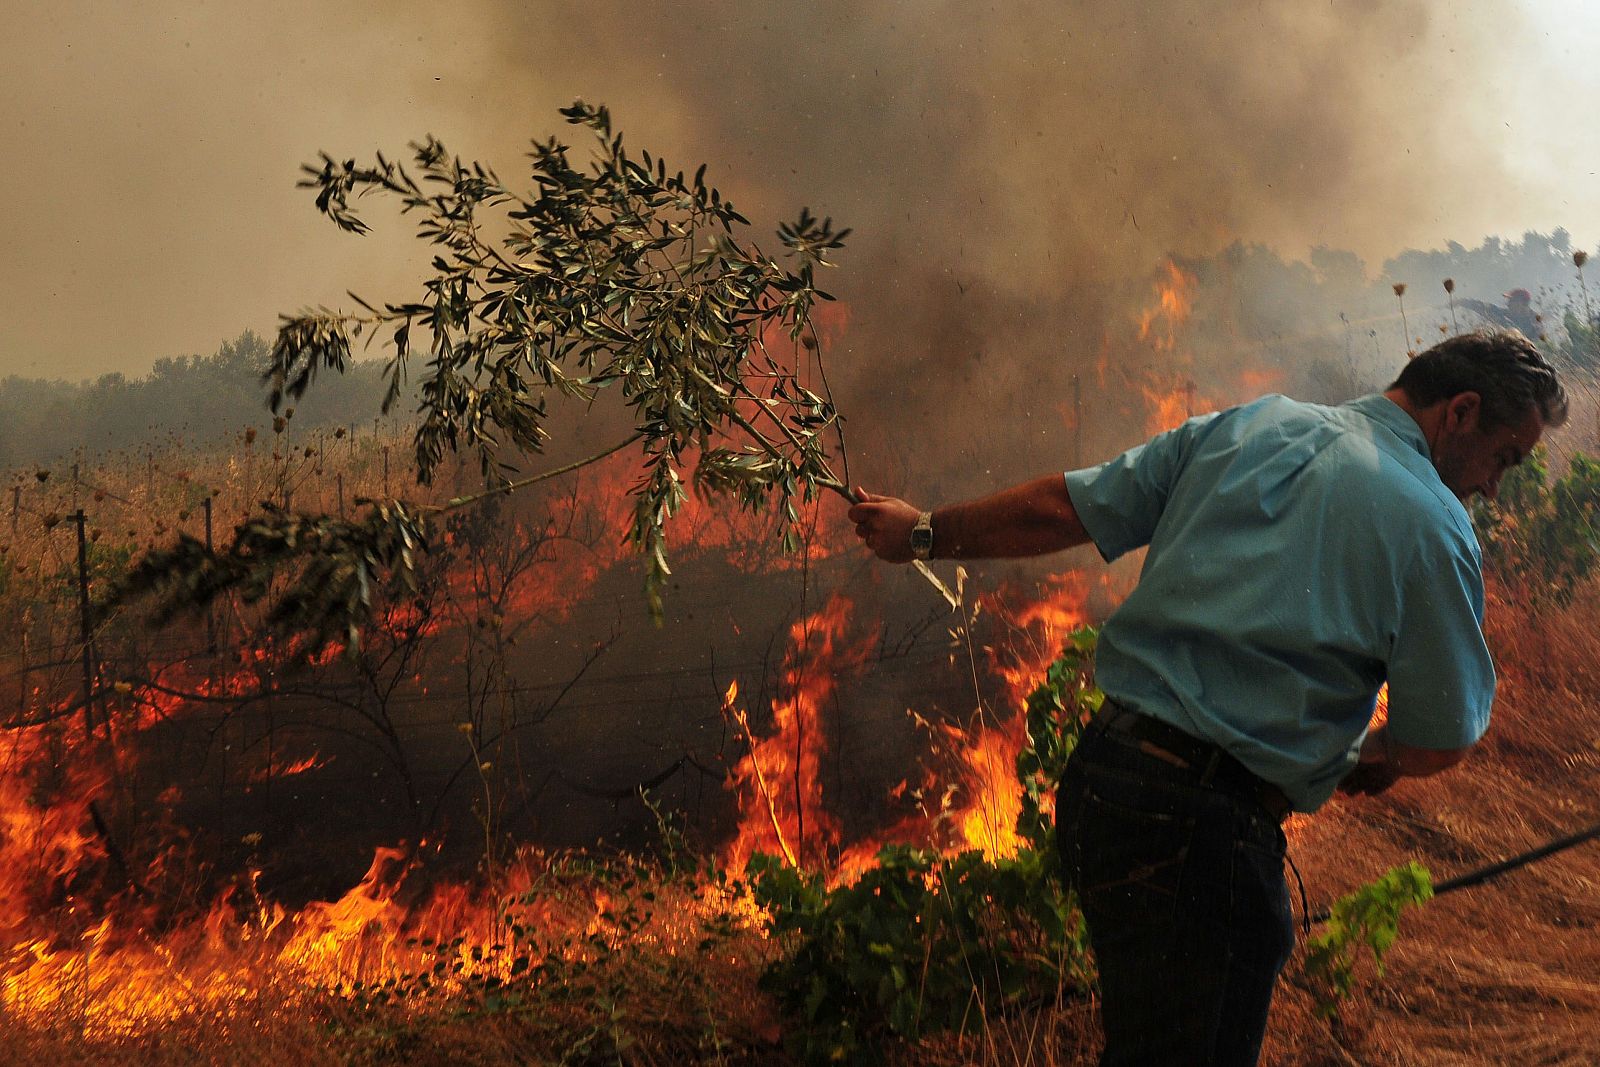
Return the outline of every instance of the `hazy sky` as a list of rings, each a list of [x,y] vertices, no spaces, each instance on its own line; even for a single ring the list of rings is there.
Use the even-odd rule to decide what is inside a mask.
[[[529,137],[574,134],[554,112],[577,96],[609,104],[628,139],[690,167],[701,161],[764,232],[803,203],[857,228],[845,285],[855,317],[874,315],[877,293],[898,293],[895,314],[909,314],[904,290],[942,269],[982,279],[992,288],[1047,300],[1093,274],[1149,272],[1164,251],[1204,252],[1241,237],[1302,257],[1314,243],[1355,249],[1374,270],[1397,249],[1565,226],[1587,247],[1600,235],[1595,173],[1600,155],[1600,17],[1582,0],[1260,0],[1158,0],[1144,3],[740,0],[664,4],[490,0],[372,3],[2,1],[6,36],[0,98],[9,156],[0,174],[0,374],[79,378],[113,370],[143,374],[157,357],[209,352],[247,327],[270,333],[278,312],[343,300],[344,289],[398,299],[420,248],[397,217],[374,206],[375,237],[348,238],[316,215],[296,171],[319,150],[361,158],[433,132],[454,151],[512,176]]]

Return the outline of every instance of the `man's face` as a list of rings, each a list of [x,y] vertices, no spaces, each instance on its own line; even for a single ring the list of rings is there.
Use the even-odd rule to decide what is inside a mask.
[[[1491,500],[1497,496],[1500,480],[1506,471],[1523,462],[1540,440],[1545,426],[1536,409],[1529,410],[1522,419],[1484,431],[1480,429],[1481,401],[1477,393],[1462,393],[1447,402],[1432,451],[1434,464],[1446,486],[1465,503],[1480,494]]]

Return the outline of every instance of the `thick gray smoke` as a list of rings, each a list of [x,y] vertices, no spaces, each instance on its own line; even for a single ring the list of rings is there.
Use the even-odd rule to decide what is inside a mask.
[[[174,3],[156,17],[80,0],[16,14],[0,87],[17,122],[8,133],[18,165],[0,180],[12,252],[0,272],[10,311],[0,329],[0,358],[6,371],[75,377],[115,368],[139,374],[154,358],[208,350],[246,325],[269,331],[275,313],[399,283],[416,248],[394,222],[365,242],[334,235],[292,187],[297,165],[321,148],[358,158],[428,132],[511,175],[527,139],[561,129],[554,109],[577,96],[609,104],[632,141],[692,165],[701,161],[763,228],[805,203],[856,228],[835,287],[850,306],[852,327],[840,370],[877,414],[927,409],[907,382],[978,405],[1032,391],[1051,365],[1075,366],[1130,314],[1113,283],[1152,272],[1166,253],[1207,253],[1235,239],[1267,242],[1297,257],[1315,243],[1353,249],[1374,261],[1407,244],[1429,245],[1534,221],[1501,209],[1526,180],[1489,147],[1503,125],[1490,89],[1522,40],[1513,0],[1454,5],[1347,0],[1322,5],[1180,0],[1136,4],[899,2],[598,4],[479,0],[444,7],[412,1],[333,8],[300,0],[244,12]]]
[[[1208,254],[1236,240],[1269,242],[1302,256],[1317,240],[1368,251],[1423,233],[1508,177],[1452,134],[1480,100],[1466,75],[1489,61],[1484,42],[1511,5],[1476,5],[1470,28],[1424,3],[1243,4],[1210,0],[1170,0],[1151,4],[677,4],[643,13],[631,5],[552,18],[551,11],[504,4],[501,58],[513,82],[605,100],[640,143],[665,143],[687,163],[708,159],[755,219],[772,220],[805,203],[857,229],[834,286],[849,308],[849,327],[833,356],[843,407],[856,420],[865,476],[925,492],[967,491],[984,481],[1065,462],[1072,375],[1082,376],[1090,450],[1128,442],[1144,429],[1142,397],[1123,396],[1167,355],[1137,341],[1136,316],[1166,255]],[[505,140],[529,121],[519,112],[502,126]],[[1257,331],[1241,321],[1231,331],[1247,342]]]

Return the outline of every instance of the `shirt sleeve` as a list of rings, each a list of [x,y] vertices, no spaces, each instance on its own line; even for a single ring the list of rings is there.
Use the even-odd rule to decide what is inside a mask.
[[[1462,749],[1475,743],[1487,731],[1496,683],[1494,667],[1483,637],[1484,589],[1476,544],[1448,544],[1412,567],[1404,582],[1399,626],[1394,637],[1388,671],[1389,699],[1389,728],[1396,741],[1413,747],[1439,750]]]
[[[1173,430],[1161,434],[1101,465],[1065,473],[1067,491],[1077,514],[1104,560],[1109,562],[1130,551],[1149,544],[1172,491],[1202,430],[1218,417],[1215,413],[1192,418]]]

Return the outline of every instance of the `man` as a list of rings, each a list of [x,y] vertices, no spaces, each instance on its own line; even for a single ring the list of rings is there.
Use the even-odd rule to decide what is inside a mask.
[[[1059,787],[1057,814],[1061,850],[1084,911],[1100,972],[1106,1048],[1101,1065],[1256,1064],[1274,984],[1294,944],[1280,823],[1290,810],[1313,812],[1335,791],[1378,793],[1403,776],[1428,776],[1456,764],[1487,728],[1495,676],[1482,635],[1482,560],[1465,505],[1475,494],[1494,498],[1502,475],[1532,452],[1545,429],[1563,423],[1568,401],[1554,371],[1520,332],[1500,331],[1458,335],[1415,357],[1387,391],[1330,408],[1276,396],[1194,419],[1098,467],[1038,479],[978,500],[925,512],[901,500],[863,493],[849,513],[863,542],[883,559],[1028,557],[1092,542],[1107,561],[1148,545],[1138,586],[1102,628],[1095,670],[1108,702],[1082,738]],[[1388,726],[1368,731],[1377,691],[1389,684]]]

